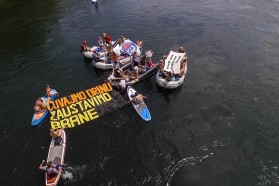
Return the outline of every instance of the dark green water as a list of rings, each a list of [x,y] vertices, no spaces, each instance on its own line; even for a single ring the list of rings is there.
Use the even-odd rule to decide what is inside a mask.
[[[59,185],[183,185],[277,185],[279,181],[279,151],[278,147],[279,139],[278,113],[279,105],[278,93],[279,87],[279,0],[260,1],[244,0],[198,0],[194,1],[182,0],[158,1],[152,0],[120,0],[116,1],[100,0],[97,8],[89,1],[56,1],[52,0],[38,1],[0,0],[0,93],[1,97],[0,122],[1,167],[0,176],[0,185],[44,185],[44,174],[37,169],[41,160],[46,159],[50,141],[48,120],[35,129],[30,124],[35,100],[43,95],[45,82],[49,84],[64,96],[92,87],[103,82],[109,72],[96,71],[90,63],[85,63],[79,51],[81,41],[85,39],[91,44],[96,43],[97,37],[104,32],[108,32],[114,38],[124,35],[134,41],[141,37],[144,41],[144,50],[150,49],[154,51],[154,60],[159,60],[163,54],[171,49],[175,50],[181,45],[188,50],[189,57],[187,78],[183,86],[173,91],[162,90],[156,85],[154,76],[133,87],[149,97],[146,102],[152,115],[152,121],[147,123],[141,120],[131,106],[126,106],[99,119],[82,126],[67,130],[66,170]]]

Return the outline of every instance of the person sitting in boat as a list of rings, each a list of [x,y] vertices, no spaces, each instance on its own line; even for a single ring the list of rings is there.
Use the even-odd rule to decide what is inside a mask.
[[[143,94],[138,94],[138,92],[135,92],[132,96],[131,94],[131,98],[134,98],[130,100],[130,103],[138,104],[142,103],[144,98],[148,98],[147,97],[142,95]]]
[[[102,48],[104,43],[101,37],[99,36],[97,41],[98,43],[100,48]]]
[[[147,66],[150,68],[154,67],[156,64],[155,65],[150,57],[147,63]]]
[[[125,74],[121,68],[120,70],[120,67],[117,61],[114,61],[113,69],[113,73],[115,76],[116,77],[125,77]]]
[[[64,129],[50,129],[50,135],[53,139],[54,137],[54,143],[55,147],[56,145],[60,146],[63,142],[63,138],[62,140],[61,135],[62,133],[60,132]]]
[[[141,38],[139,38],[139,39],[136,43],[141,49],[143,45],[143,42]]]
[[[52,161],[47,162],[46,166],[43,166],[43,165],[45,162],[45,160],[42,160],[42,162],[39,167],[39,170],[41,170],[45,171],[50,178],[56,175],[62,171],[62,166],[61,164],[57,164],[57,165],[52,164]]]
[[[180,72],[177,77],[181,78],[184,74],[184,73],[186,66],[186,58],[184,57],[182,62],[180,66]]]
[[[170,70],[167,72],[166,79],[168,81],[175,81],[174,72]]]
[[[147,65],[145,64],[146,63],[141,60],[139,63],[138,68],[139,73],[145,73],[147,70]]]
[[[37,100],[36,101],[34,108],[35,112],[37,113],[41,113],[45,111],[46,111],[47,107],[46,106],[46,102],[47,98],[42,97]]]
[[[178,53],[185,53],[184,48],[182,47],[180,47],[178,51]]]
[[[106,44],[111,45],[112,44],[112,40],[111,36],[107,33],[103,33],[104,39],[106,43]]]
[[[52,90],[50,86],[49,86],[47,83],[45,87],[46,91],[46,95],[47,97],[51,97],[56,94],[58,94],[58,92]]]
[[[139,71],[139,72],[143,74],[144,73],[147,71],[147,67],[144,63],[144,65],[141,65]]]
[[[121,76],[120,81],[117,85],[118,89],[123,90],[126,88],[126,78],[122,77]]]
[[[53,138],[57,138],[61,137],[61,133],[62,129],[50,129],[50,136]]]
[[[139,66],[141,62],[142,59],[140,58],[136,58],[132,59],[133,62],[134,67],[135,66]],[[132,55],[131,57],[132,58]]]
[[[100,61],[100,58],[96,50],[93,50],[93,52],[92,57],[93,61]]]
[[[90,51],[90,47],[87,46],[87,42],[84,40],[81,45],[81,52],[88,51]]]
[[[159,73],[159,77],[163,77],[161,78],[166,79],[167,76],[167,72],[163,70],[160,70]]]
[[[139,70],[138,66],[135,66],[132,72],[131,78],[134,79],[138,79],[139,75]]]
[[[125,42],[123,41],[127,38],[124,39],[124,36],[121,36],[118,40],[118,42],[117,42],[119,45],[120,46]]]
[[[113,62],[111,58],[111,55],[109,54],[107,54],[107,58],[105,62],[107,64],[112,64]]]

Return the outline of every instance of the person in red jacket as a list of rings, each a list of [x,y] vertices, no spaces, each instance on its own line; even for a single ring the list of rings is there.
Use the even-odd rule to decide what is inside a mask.
[[[90,47],[87,47],[87,42],[84,40],[81,45],[81,49],[82,53],[84,51],[90,50],[88,48]]]
[[[111,44],[112,40],[111,36],[107,33],[103,33],[104,39],[106,43],[107,44]]]

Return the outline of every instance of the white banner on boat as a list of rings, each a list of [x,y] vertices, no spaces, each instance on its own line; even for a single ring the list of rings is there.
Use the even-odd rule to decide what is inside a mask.
[[[171,71],[172,73],[172,70],[174,74],[179,74],[180,72],[180,65],[186,53],[178,53],[173,51],[169,51],[171,52],[169,53],[166,60],[165,61],[164,67],[163,70],[167,71]]]

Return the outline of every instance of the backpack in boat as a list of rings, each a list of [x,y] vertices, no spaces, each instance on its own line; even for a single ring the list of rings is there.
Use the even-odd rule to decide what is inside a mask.
[[[63,141],[64,140],[60,137],[56,138],[55,137],[54,146],[58,146],[62,145]]]

